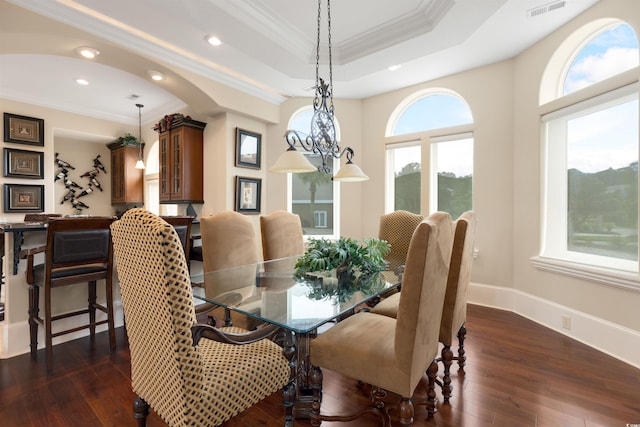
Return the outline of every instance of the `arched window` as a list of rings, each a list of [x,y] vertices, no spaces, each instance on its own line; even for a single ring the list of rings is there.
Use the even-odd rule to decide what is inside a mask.
[[[402,103],[403,107],[399,109],[395,115],[397,117],[393,122],[392,130],[387,134],[395,136],[432,130],[468,124],[473,122],[471,111],[465,101],[460,97],[452,92],[444,90],[429,90],[428,92],[419,93],[409,98]]]
[[[471,111],[464,99],[454,92],[444,89],[428,89],[414,94],[403,101],[392,114],[387,127],[387,135],[389,142],[387,146],[386,211],[405,210],[419,214],[423,211],[422,188],[423,177],[422,146],[430,147],[428,156],[429,186],[429,211],[439,210],[449,212],[454,219],[464,212],[472,208],[473,140],[470,126],[473,122]]]
[[[616,23],[594,35],[575,55],[567,71],[564,81],[562,95],[568,94],[633,68],[639,66],[638,41],[636,35],[632,28],[627,23]]]
[[[610,274],[618,275],[620,271],[638,272],[638,165],[639,139],[638,66],[640,59],[636,34],[629,25],[618,20],[602,19],[585,25],[567,38],[550,60],[541,83],[540,93],[542,117],[545,128],[545,210],[541,256],[538,260],[540,268],[546,268],[545,263],[559,261],[570,264],[562,268],[572,274],[586,276],[583,271],[585,265],[602,267],[608,277],[598,281],[611,283]],[[636,72],[625,72],[635,68]],[[590,272],[589,277],[597,277]]]
[[[333,173],[326,173],[317,171],[308,173],[288,174],[288,211],[300,215],[304,235],[312,237],[322,237],[335,238],[339,237],[339,187],[338,182],[332,180]],[[313,113],[313,107],[309,106],[296,111],[290,118],[287,129],[297,130],[305,138],[310,132],[310,126]],[[316,166],[322,166],[322,161],[320,155],[307,152],[303,150],[298,150],[307,156],[310,162]],[[336,139],[340,142],[340,130],[338,121],[334,118],[336,129]],[[328,165],[332,171],[339,165],[335,158],[333,162],[329,161]]]

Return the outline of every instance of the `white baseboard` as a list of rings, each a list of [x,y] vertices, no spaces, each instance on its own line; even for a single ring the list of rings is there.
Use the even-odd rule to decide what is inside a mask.
[[[24,321],[0,326],[0,351],[0,359],[9,358],[30,352],[30,347],[29,328],[28,321]],[[53,342],[54,346],[61,343],[84,337],[89,335],[89,330],[85,329],[79,331],[53,338]],[[69,317],[71,318],[61,319],[53,323],[54,331],[72,328],[78,326],[79,318]],[[121,301],[116,301],[114,304],[114,316],[115,326],[119,327],[124,325],[123,318],[123,313]],[[39,326],[38,331],[38,349],[44,348],[45,333],[43,327]],[[100,311],[96,311],[96,321],[106,319],[106,315]],[[96,332],[107,331],[107,324],[97,326]]]
[[[468,292],[468,303],[486,306],[511,311],[542,325],[574,339],[635,367],[640,369],[640,332],[622,326],[529,294],[513,289],[475,283],[471,283]]]

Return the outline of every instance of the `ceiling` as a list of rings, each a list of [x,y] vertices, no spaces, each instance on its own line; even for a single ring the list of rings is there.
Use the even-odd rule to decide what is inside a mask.
[[[171,64],[270,102],[277,103],[294,96],[313,96],[318,3],[311,0],[211,0],[186,1],[166,0],[0,0],[0,97],[135,125],[139,114],[135,102],[144,103],[146,116],[155,117],[184,106],[181,94],[190,89],[187,81],[172,82],[172,74],[163,82],[152,82],[146,72],[161,63]],[[396,0],[392,1],[344,0],[331,3],[331,30],[334,97],[339,98],[364,98],[513,57],[591,6],[599,0]],[[320,76],[328,81],[326,2],[322,9]],[[73,49],[81,45],[89,45],[102,51],[95,60],[80,59]],[[206,35],[215,35],[222,40],[222,46],[214,47],[205,42]],[[78,77],[86,78],[91,84],[81,88],[73,81]],[[401,65],[397,71],[388,70],[391,65]]]

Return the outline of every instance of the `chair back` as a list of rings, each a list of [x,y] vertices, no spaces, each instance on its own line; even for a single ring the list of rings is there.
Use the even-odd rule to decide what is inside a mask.
[[[257,242],[253,226],[249,219],[236,211],[223,211],[200,219],[200,225],[202,240],[203,264],[204,272],[214,271],[234,267],[255,263],[258,261]]]
[[[410,243],[405,268],[404,279],[400,298],[395,335],[395,351],[399,364],[410,371],[412,391],[438,353],[438,340],[449,266],[453,233],[453,223],[448,213],[436,212],[422,221],[416,229]]]
[[[196,321],[191,284],[186,266],[183,247],[174,228],[159,217],[141,208],[135,208],[127,211],[112,227],[114,249],[130,348],[132,387],[134,392],[148,403],[170,425],[189,425],[188,401],[196,400],[202,391],[203,369],[201,357],[192,343],[191,327]]]
[[[477,224],[477,219],[474,211],[467,211],[461,215],[455,223],[455,228],[449,273],[440,331],[440,343],[450,346],[454,337],[466,320],[467,294],[468,286],[470,281]]]
[[[110,217],[84,217],[80,218],[49,218],[47,232],[47,242],[44,269],[44,282],[46,286],[57,286],[104,278],[110,279],[113,267],[113,251],[111,241],[110,226],[114,219]]]
[[[405,264],[405,262],[411,239],[416,228],[424,218],[422,215],[416,214],[403,210],[398,210],[381,216],[379,230],[378,239],[385,240],[391,244],[391,249],[389,253],[385,258],[388,262],[388,270],[394,271],[399,267]]]
[[[304,253],[304,243],[303,232],[301,222],[299,215],[283,210],[278,210],[260,217],[261,234],[263,254],[263,259],[268,260],[282,258],[296,255],[300,255]]]
[[[177,233],[181,243],[184,249],[185,255],[185,259],[188,267],[190,262],[191,242],[191,231],[192,223],[194,218],[190,216],[162,216],[161,218],[174,227]]]

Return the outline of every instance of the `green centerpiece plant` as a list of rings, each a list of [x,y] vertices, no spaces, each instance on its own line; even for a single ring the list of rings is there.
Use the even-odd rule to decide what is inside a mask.
[[[362,243],[352,238],[341,237],[337,240],[321,239],[309,239],[305,253],[297,261],[295,267],[295,278],[303,279],[312,286],[310,297],[319,299],[337,296],[337,300],[342,302],[349,298],[355,291],[359,291],[366,295],[375,292],[379,285],[384,283],[378,274],[386,268],[386,262],[384,258],[389,252],[391,247],[387,241],[374,238],[363,239]]]

